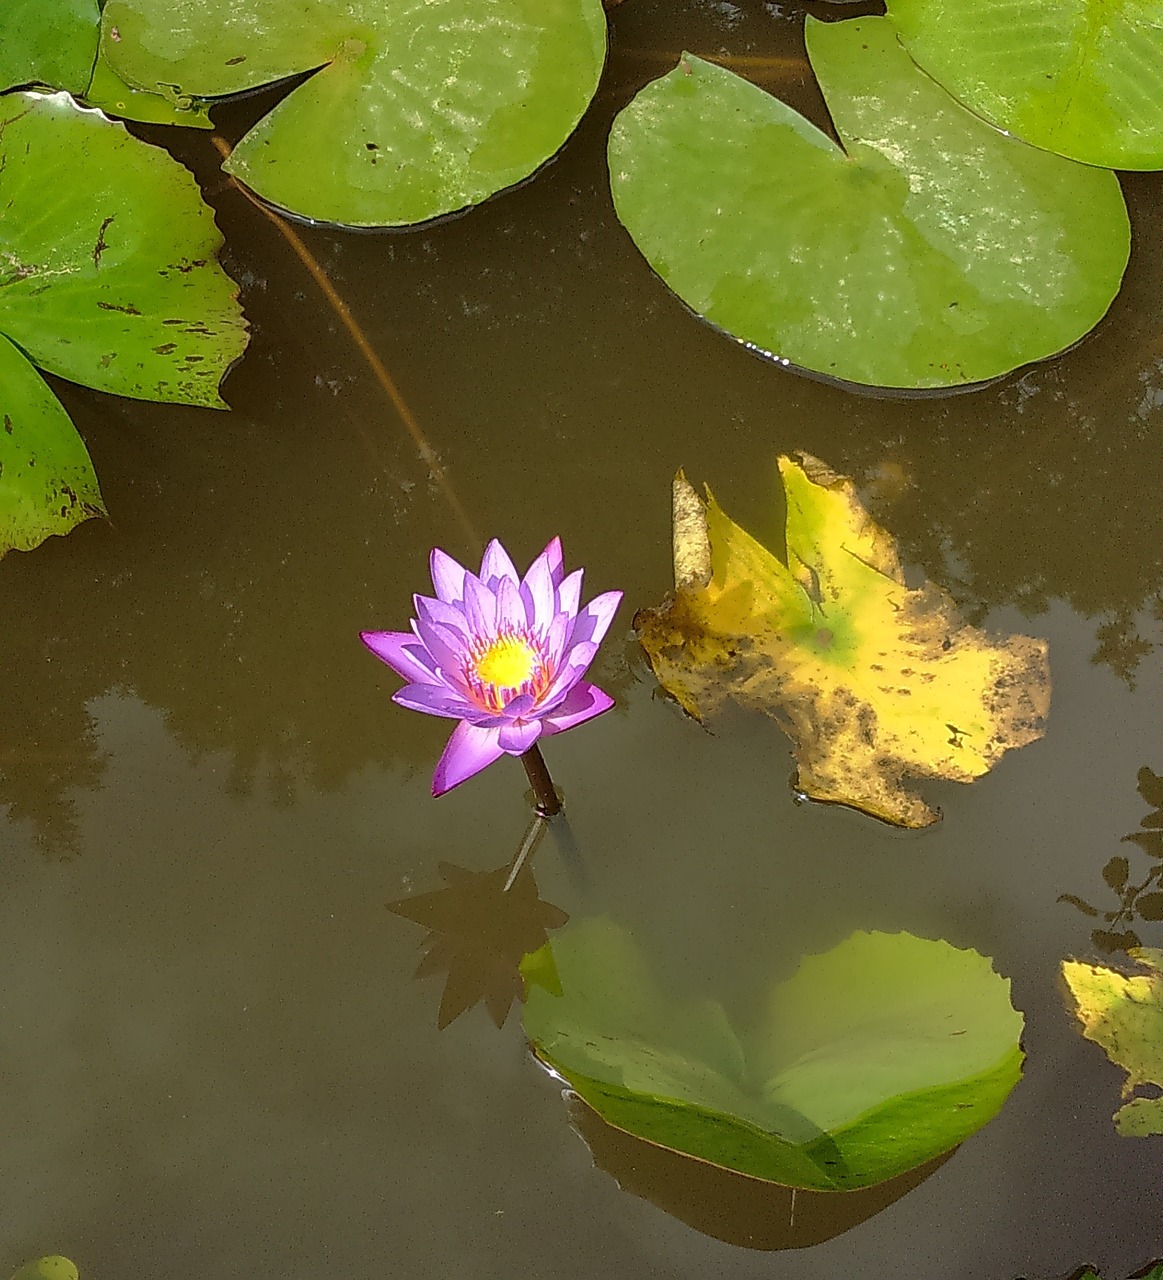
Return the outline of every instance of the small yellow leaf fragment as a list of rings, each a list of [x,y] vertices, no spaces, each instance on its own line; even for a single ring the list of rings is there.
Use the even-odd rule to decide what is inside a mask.
[[[807,454],[778,460],[787,502],[786,565],[731,520],[709,494],[702,500],[680,473],[674,487],[675,595],[658,609],[640,611],[634,622],[658,679],[694,717],[706,721],[729,698],[773,716],[794,742],[800,787],[813,798],[852,806],[903,827],[924,827],[938,818],[905,779],[931,777],[968,782],[988,771],[1005,751],[1040,738],[1051,698],[1047,651],[1044,641],[1016,635],[999,641],[962,622],[949,595],[932,583],[913,590],[906,585],[893,539],[863,510],[852,483]]]
[[[1062,962],[1063,975],[1075,1003],[1075,1010],[1085,1037],[1102,1047],[1111,1061],[1126,1070],[1128,1076],[1121,1093],[1127,1101],[1112,1117],[1121,1136],[1163,1135],[1163,1009],[1163,949],[1137,948],[1128,953],[1146,972],[1129,976],[1108,967],[1070,960]],[[1131,1096],[1145,1086],[1153,1092]]]
[[[681,470],[674,480],[672,491],[674,571],[676,588],[696,588],[708,586],[711,576],[711,549],[702,503]]]

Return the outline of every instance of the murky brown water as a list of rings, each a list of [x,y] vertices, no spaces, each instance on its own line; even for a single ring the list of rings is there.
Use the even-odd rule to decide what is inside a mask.
[[[422,931],[385,911],[386,901],[438,887],[441,859],[483,871],[511,858],[527,821],[520,766],[505,760],[437,803],[427,789],[448,725],[392,706],[393,677],[357,643],[359,629],[403,627],[434,542],[468,559],[479,553],[344,328],[273,225],[216,176],[208,138],[183,141],[223,225],[255,339],[225,388],[232,416],[132,403],[61,386],[93,454],[113,519],[0,564],[6,623],[0,646],[0,840],[0,1273],[46,1251],[70,1254],[86,1279],[138,1277],[588,1277],[1050,1280],[1089,1260],[1118,1280],[1163,1251],[1163,1139],[1120,1140],[1110,1122],[1123,1076],[1075,1032],[1056,973],[1064,955],[1090,956],[1088,920],[1056,898],[1067,891],[1113,906],[1099,871],[1145,814],[1135,773],[1163,766],[1163,307],[1161,174],[1125,179],[1136,239],[1125,287],[1108,318],[1080,349],[972,396],[904,402],[860,398],[771,368],[696,322],[648,271],[612,215],[602,152],[612,114],[681,50],[751,56],[795,53],[799,14],[770,7],[629,0],[614,12],[608,76],[579,134],[538,179],[461,219],[403,236],[301,231],[393,376],[479,537],[500,536],[521,563],[559,532],[571,563],[586,565],[588,593],[621,586],[627,599],[594,672],[619,709],[545,749],[567,801],[577,854],[546,840],[536,859],[541,896],[576,915],[603,908],[633,926],[679,987],[716,990],[745,1010],[770,977],[859,928],[906,929],[991,953],[1027,1017],[1028,1072],[999,1118],[897,1204],[828,1243],[791,1253],[738,1248],[696,1231],[594,1168],[555,1087],[527,1058],[515,1017],[498,1033],[480,1008],[437,1032],[440,980],[412,981]],[[670,584],[669,481],[680,464],[761,537],[779,539],[775,456],[801,448],[854,476],[911,561],[954,592],[973,621],[1048,637],[1056,688],[1048,736],[972,787],[928,787],[947,815],[937,830],[904,836],[852,813],[793,804],[788,748],[769,722],[740,715],[712,739],[660,697],[628,631],[634,608],[658,602]],[[653,1196],[728,1239],[771,1242],[774,1208],[696,1189],[663,1168]],[[764,81],[807,109],[819,101],[793,66]],[[1163,946],[1163,926],[1144,925],[1143,942]],[[650,1169],[620,1175],[649,1193]]]

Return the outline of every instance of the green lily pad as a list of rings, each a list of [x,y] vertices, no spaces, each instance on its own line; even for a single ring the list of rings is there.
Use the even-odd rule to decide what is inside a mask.
[[[48,95],[26,92],[0,98],[0,334],[7,338],[0,356],[6,431],[0,447],[3,462],[0,552],[30,546],[103,509],[88,459],[64,413],[27,361],[75,382],[129,397],[225,408],[217,390],[220,380],[245,347],[247,336],[235,285],[216,262],[222,240],[190,174],[165,153],[138,140],[97,111],[80,108],[66,93]]]
[[[193,100],[182,101],[130,87],[113,71],[100,48],[100,10],[97,0],[7,0],[0,16],[0,91],[16,86],[40,85],[63,90],[111,114],[144,122],[213,128],[204,104]]]
[[[805,958],[794,976],[773,986],[767,1005],[749,1028],[736,1029],[717,1001],[677,1002],[660,990],[629,934],[607,919],[568,925],[551,944],[563,995],[529,987],[524,1028],[537,1054],[611,1124],[653,1142],[752,1176],[804,1189],[845,1190],[876,1185],[950,1150],[994,1117],[1020,1076],[1022,1017],[1010,1006],[1009,986],[978,953],[904,934],[857,933],[822,955]]]
[[[1139,1137],[1163,1134],[1163,1032],[1163,949],[1135,948],[1128,953],[1146,972],[1128,976],[1112,968],[1075,961],[1064,961],[1061,969],[1074,1000],[1084,1036],[1102,1047],[1110,1060],[1125,1069],[1128,1076],[1123,1088],[1124,1104],[1113,1116],[1116,1128],[1122,1136]]]
[[[0,90],[22,85],[42,84],[81,95],[87,87],[95,59],[100,12],[97,0],[5,0],[0,22]]]
[[[86,448],[64,410],[27,358],[0,334],[0,552],[8,549],[31,550],[52,534],[63,535],[85,519],[106,513],[97,480]]]
[[[75,1265],[66,1258],[59,1256],[46,1256],[23,1266],[13,1275],[12,1280],[79,1280],[79,1274]]]
[[[1163,168],[1163,0],[1122,0],[1116,5],[1100,0],[921,0],[887,0],[888,13],[908,50],[920,66],[972,110],[1031,144],[1089,164],[1126,169]]]
[[[619,217],[660,277],[697,313],[764,355],[851,383],[909,389],[963,386],[987,380],[1072,345],[1100,320],[1118,290],[1129,252],[1129,222],[1115,175],[1071,162],[1004,136],[959,104],[912,63],[887,19],[871,17],[827,24],[807,18],[807,49],[845,149],[780,101],[724,69],[685,54],[676,70],[646,86],[616,120],[609,142],[610,181]]]
[[[298,73],[316,71],[240,141],[225,167],[270,203],[314,220],[360,226],[412,224],[470,206],[526,177],[559,149],[579,121],[596,88],[606,52],[606,25],[600,0],[411,0],[386,6],[373,0],[244,0],[109,0],[104,12],[105,52],[122,78],[143,88],[209,98],[239,93]]]

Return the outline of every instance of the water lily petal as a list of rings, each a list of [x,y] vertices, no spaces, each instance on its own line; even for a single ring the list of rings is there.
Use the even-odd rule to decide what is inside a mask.
[[[506,725],[498,730],[498,744],[503,752],[520,756],[535,743],[542,733],[542,726],[540,720],[527,720]]]
[[[487,638],[496,634],[497,614],[497,600],[493,592],[472,574],[466,574],[464,582],[464,610],[470,633],[477,638]]]
[[[540,701],[540,714],[556,710],[562,699],[572,686],[582,678],[597,652],[598,646],[591,642],[581,642],[572,646],[567,653],[565,659]]]
[[[421,641],[413,633],[381,632],[360,632],[360,639],[373,653],[406,680],[421,682],[433,682],[437,680],[435,667]]]
[[[572,639],[576,641],[589,641],[599,645],[605,635],[622,598],[622,591],[610,591],[592,599],[579,614],[572,633]]]
[[[439,674],[444,678],[459,677],[467,658],[467,647],[459,634],[438,623],[432,623],[418,617],[413,623],[413,628],[439,667]]]
[[[579,683],[569,691],[568,695],[555,711],[542,718],[542,732],[546,737],[576,726],[610,709],[614,704],[614,699],[596,686],[588,683]]]
[[[480,577],[481,581],[495,592],[503,580],[511,580],[515,587],[521,579],[510,557],[497,539],[493,539],[486,548],[481,564]]]
[[[551,624],[543,645],[543,659],[551,672],[556,672],[562,660],[573,623],[573,618],[565,613],[558,613]]]
[[[498,729],[483,729],[462,721],[453,732],[436,767],[432,788],[433,797],[443,794],[485,768],[503,754],[498,742]]]
[[[518,581],[502,578],[497,589],[497,631],[512,631],[523,630],[527,624],[526,619],[525,606],[520,594]]]
[[[578,569],[565,578],[557,588],[557,606],[558,612],[566,614],[572,618],[578,613],[584,570]]]
[[[526,621],[531,628],[543,634],[547,631],[555,614],[555,588],[547,549],[531,565],[521,585],[520,591],[526,607]]]
[[[555,587],[559,586],[564,576],[563,557],[563,552],[560,538],[555,536],[547,545],[542,553],[548,564],[552,580]]]
[[[451,628],[463,637],[466,645],[471,642],[472,637],[462,604],[453,605],[443,601],[419,595],[414,595],[413,602],[416,616],[426,622],[433,622]]]
[[[538,706],[538,701],[532,694],[520,694],[513,698],[505,705],[503,714],[506,723],[534,714]]]
[[[433,548],[430,559],[430,568],[433,584],[438,598],[448,603],[456,603],[463,598],[463,582],[466,571],[463,567],[439,548]]]
[[[450,718],[462,719],[470,708],[465,699],[458,693],[442,684],[422,683],[414,683],[405,686],[392,695],[392,700],[401,706],[429,714]]]

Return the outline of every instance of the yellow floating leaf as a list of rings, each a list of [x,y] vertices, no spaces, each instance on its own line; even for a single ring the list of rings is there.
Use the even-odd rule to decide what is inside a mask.
[[[998,642],[962,622],[948,593],[931,583],[914,590],[906,585],[892,537],[868,517],[849,482],[809,455],[778,459],[787,500],[786,565],[731,520],[709,493],[703,501],[680,472],[674,483],[675,594],[660,609],[639,611],[634,624],[659,681],[698,719],[707,720],[729,699],[774,716],[795,743],[799,786],[815,799],[849,805],[901,826],[921,828],[939,817],[906,783],[907,778],[933,777],[968,782],[988,771],[1005,751],[1041,737],[1049,704],[1050,684],[1046,642],[1018,635]]]
[[[1061,969],[1074,1000],[1084,1036],[1103,1048],[1109,1059],[1129,1073],[1122,1091],[1124,1099],[1131,1098],[1112,1116],[1119,1133],[1124,1136],[1163,1135],[1163,1097],[1158,1095],[1163,1086],[1163,949],[1135,948],[1127,953],[1148,972],[1127,977],[1117,970],[1076,961],[1064,961]],[[1143,1086],[1153,1086],[1154,1096],[1130,1096]]]

